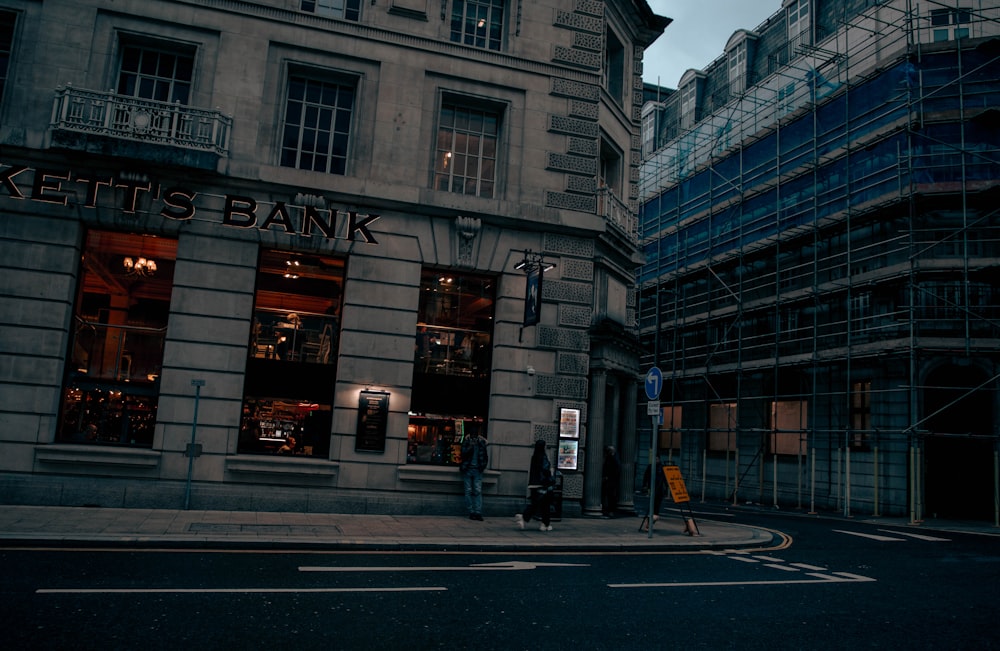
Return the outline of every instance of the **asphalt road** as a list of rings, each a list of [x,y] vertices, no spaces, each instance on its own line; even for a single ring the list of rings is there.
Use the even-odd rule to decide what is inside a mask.
[[[0,610],[7,649],[460,649],[1000,649],[1000,634],[996,626],[996,596],[1000,578],[999,537],[767,514],[715,514],[711,516],[780,529],[791,538],[783,548],[726,552],[555,554],[388,553],[290,551],[29,549],[0,549]]]

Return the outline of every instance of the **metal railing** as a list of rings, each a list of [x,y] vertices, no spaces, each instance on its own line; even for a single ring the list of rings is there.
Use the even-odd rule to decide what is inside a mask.
[[[50,127],[54,129],[146,142],[215,153],[224,156],[228,155],[232,118],[214,110],[208,110],[175,103],[163,102],[119,95],[111,91],[95,91],[63,87],[56,90]]]
[[[606,218],[608,222],[612,223],[625,233],[632,242],[638,243],[638,215],[633,211],[607,187],[603,187],[598,190],[598,214]]]

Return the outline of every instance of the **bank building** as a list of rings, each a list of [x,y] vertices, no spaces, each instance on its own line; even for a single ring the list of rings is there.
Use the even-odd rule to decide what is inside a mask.
[[[631,495],[636,445],[637,388],[642,380],[636,325],[642,52],[669,24],[642,0],[174,0],[0,0],[0,500],[22,504],[393,513],[464,513],[457,455],[463,437],[480,431],[489,441],[490,461],[484,481],[487,516],[512,513],[523,504],[531,448],[541,438],[561,471],[562,508],[571,514],[599,512],[601,449],[612,443],[624,452],[623,495]]]

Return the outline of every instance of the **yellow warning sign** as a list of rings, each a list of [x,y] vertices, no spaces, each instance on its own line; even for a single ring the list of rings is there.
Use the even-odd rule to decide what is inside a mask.
[[[690,500],[684,481],[678,466],[663,466],[663,472],[670,490],[672,499],[676,503],[689,502]]]

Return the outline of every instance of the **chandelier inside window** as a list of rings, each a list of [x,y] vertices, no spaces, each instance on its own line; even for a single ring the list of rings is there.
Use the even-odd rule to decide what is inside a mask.
[[[126,274],[132,276],[150,276],[156,273],[157,266],[154,260],[143,257],[134,258],[130,256],[126,256],[123,260],[123,266]]]

